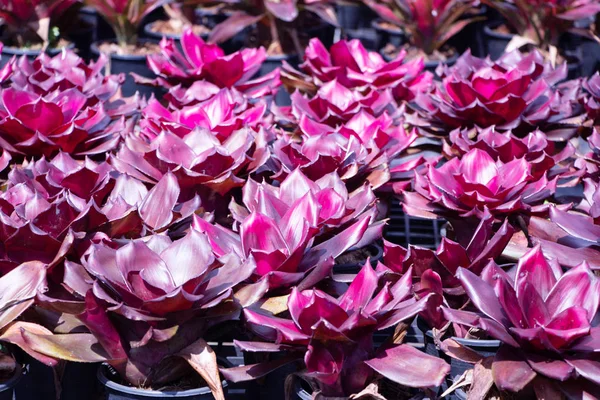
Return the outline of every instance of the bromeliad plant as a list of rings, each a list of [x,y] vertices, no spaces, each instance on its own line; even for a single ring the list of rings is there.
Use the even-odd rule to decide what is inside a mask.
[[[259,184],[249,179],[243,189],[243,199],[245,207],[232,202],[229,208],[236,221],[234,225],[236,232],[217,224],[212,224],[200,218],[194,218],[193,227],[208,234],[213,251],[218,257],[232,252],[244,260],[251,256],[256,260],[257,268],[250,281],[254,282],[242,293],[252,294],[252,302],[260,299],[265,292],[286,291],[295,284],[308,288],[329,276],[335,259],[349,249],[363,247],[380,238],[385,221],[376,221],[376,199],[369,187],[365,185],[350,194],[335,172],[313,182],[297,170],[281,181],[278,188],[266,183]]]
[[[119,140],[120,125],[111,123],[111,119],[101,102],[88,107],[88,97],[74,87],[62,91],[56,90],[45,95],[40,95],[27,90],[10,87],[0,91],[0,146],[14,155],[29,156],[54,156],[60,151],[79,156],[105,153],[115,147]]]
[[[559,40],[566,33],[572,33],[594,38],[593,30],[576,27],[576,22],[595,16],[600,10],[600,4],[593,0],[568,0],[554,1],[536,0],[532,1],[524,0],[482,0],[482,3],[486,4],[498,11],[504,16],[507,24],[514,29],[518,36],[508,46],[509,51],[523,46],[527,44],[532,44],[543,51],[547,52],[554,48],[555,50],[559,48]]]
[[[2,0],[0,3],[0,18],[2,21],[3,31],[1,40],[4,44],[20,48],[33,48],[46,49],[47,47],[56,45],[60,38],[53,26],[63,13],[77,2],[74,0],[35,0],[31,1],[15,0]]]
[[[367,112],[374,117],[378,117],[385,112],[393,116],[399,113],[394,100],[391,89],[380,90],[368,89],[363,92],[346,88],[335,79],[320,87],[314,96],[302,95],[298,90],[291,95],[292,104],[289,110],[289,118],[301,124],[303,119],[308,119],[307,123],[311,122],[316,125],[327,125],[332,130],[349,121],[362,110]]]
[[[569,142],[565,145],[558,145],[548,139],[547,135],[538,130],[529,133],[522,138],[515,136],[511,131],[499,132],[493,127],[487,128],[457,129],[451,132],[448,138],[444,143],[444,152],[446,157],[461,156],[475,148],[483,150],[494,159],[507,163],[515,159],[525,158],[531,165],[531,175],[538,179],[546,173],[550,179],[556,176],[563,177],[567,175],[573,156],[577,149]]]
[[[313,38],[306,49],[304,57],[304,63],[300,66],[305,74],[292,68],[288,63],[284,64],[282,75],[284,83],[288,89],[297,89],[313,96],[321,86],[334,80],[348,89],[353,89],[360,92],[370,89],[382,90],[390,88],[396,100],[401,101],[409,101],[413,99],[416,93],[428,91],[433,77],[431,73],[423,71],[424,63],[422,58],[406,61],[406,52],[402,52],[391,62],[387,63],[379,53],[367,51],[359,40],[341,40],[332,45],[329,52],[318,38]]]
[[[260,128],[266,108],[264,104],[249,105],[247,99],[235,90],[221,89],[217,94],[207,100],[180,109],[172,108],[168,110],[155,100],[151,100],[144,110],[139,132],[129,135],[115,156],[111,158],[111,163],[119,171],[151,184],[156,183],[168,174],[173,174],[179,185],[177,196],[180,202],[192,201],[195,197],[205,210],[214,211],[217,206],[226,207],[233,188],[243,186],[246,177],[260,168],[270,158],[267,143],[267,132]]]
[[[575,118],[580,112],[578,104],[579,84],[575,81],[558,84],[567,77],[567,67],[564,63],[555,68],[545,62],[541,54],[535,50],[526,55],[516,50],[506,54],[496,61],[474,57],[468,52],[462,55],[453,67],[442,69],[442,82],[438,83],[432,93],[418,95],[415,100],[417,113],[406,118],[408,122],[421,127],[423,131],[433,134],[446,135],[455,128],[479,127],[484,128],[495,126],[497,130],[511,130],[519,136],[538,128],[554,140],[563,140],[574,134],[581,121]]]
[[[394,125],[394,120],[384,112],[378,119],[374,117],[367,111],[362,109],[343,125],[334,128],[324,123],[313,120],[310,115],[301,113],[297,108],[299,117],[298,128],[302,136],[300,142],[283,133],[273,144],[273,158],[280,166],[278,176],[288,174],[298,168],[311,179],[316,180],[334,171],[343,179],[350,190],[358,188],[367,180],[375,190],[391,181],[390,161],[395,160],[397,170],[412,163],[400,158],[417,138],[416,132],[406,132],[402,125]]]
[[[72,295],[68,298],[47,293],[43,298],[53,309],[68,312],[82,310],[75,315],[91,332],[107,354],[105,358],[117,371],[124,381],[134,386],[159,387],[177,381],[190,371],[184,367],[187,361],[209,386],[216,399],[224,400],[215,354],[204,339],[208,329],[222,322],[237,319],[241,308],[232,298],[233,288],[253,273],[254,264],[251,258],[242,263],[233,255],[216,260],[205,235],[193,229],[182,239],[172,241],[168,236],[155,235],[142,239],[92,244],[82,259],[82,265],[69,262],[65,264],[64,288]],[[54,352],[71,342],[77,342],[76,337],[59,343],[47,352]]]
[[[444,237],[436,251],[411,245],[407,250],[401,246],[385,241],[383,261],[387,268],[401,275],[411,272],[413,276],[415,295],[419,298],[430,296],[427,307],[419,314],[430,327],[440,330],[446,327],[447,321],[442,312],[442,306],[461,309],[468,304],[468,298],[460,282],[455,276],[458,269],[463,267],[476,275],[480,275],[485,266],[491,261],[498,260],[512,237],[514,230],[506,220],[495,233],[493,229],[494,221],[492,215],[487,215],[480,222],[472,233],[467,229],[455,229],[456,241]],[[462,337],[466,334],[458,324],[454,329],[454,335]]]
[[[245,29],[258,23],[258,42],[267,46],[267,55],[296,54],[302,57],[303,51],[303,45],[300,41],[298,34],[302,28],[298,21],[305,17],[306,11],[317,16],[324,21],[333,25],[337,25],[337,21],[333,2],[326,0],[310,0],[306,1],[284,0],[241,0],[233,2],[225,1],[216,1],[218,4],[222,2],[235,11],[223,22],[219,24],[212,30],[209,41],[213,43],[223,43]],[[262,32],[264,27],[269,32]]]
[[[170,88],[177,85],[187,89],[196,81],[206,81],[221,88],[235,88],[251,98],[258,98],[270,94],[280,85],[278,72],[276,70],[258,78],[252,79],[260,69],[263,62],[266,58],[266,50],[262,47],[255,49],[243,49],[228,55],[216,44],[208,44],[200,37],[195,35],[189,27],[183,33],[180,41],[183,54],[178,48],[174,40],[163,39],[160,43],[161,53],[147,56],[148,66],[158,77],[154,80],[136,76],[136,81],[159,87]]]
[[[600,347],[595,319],[600,301],[599,280],[585,263],[564,273],[559,264],[545,258],[539,245],[520,258],[514,277],[510,276],[492,262],[486,267],[480,277],[462,267],[458,269],[456,276],[463,286],[477,312],[444,308],[444,315],[453,322],[480,329],[502,343],[491,365],[491,372],[495,385],[501,390],[519,392],[532,383],[538,397],[543,386],[545,396],[560,398],[563,391],[577,397],[585,391],[585,380],[600,386],[600,379],[597,373],[600,363],[596,355]]]
[[[477,18],[462,18],[470,12],[474,12],[474,8],[479,2],[475,0],[390,0],[378,1],[374,0],[362,0],[378,14],[381,19],[396,26],[407,34],[410,45],[418,49],[428,58],[440,51],[447,41],[469,24],[479,19]]]
[[[262,125],[269,127],[269,121],[266,104],[262,102],[251,104],[248,99],[235,90],[218,89],[215,94],[181,106],[170,103],[166,108],[153,98],[142,111],[143,118],[140,122],[141,136],[150,139],[157,137],[161,131],[167,130],[175,133],[180,137],[185,137],[187,133],[195,129],[203,129],[209,131],[223,142],[235,132],[243,128],[248,128],[258,131]],[[194,92],[193,88],[187,92]]]
[[[173,224],[190,216],[197,209],[197,202],[183,203],[178,201],[179,186],[173,174],[168,173],[150,190],[141,182],[129,176],[119,174],[106,162],[96,163],[88,159],[81,161],[72,159],[68,154],[60,153],[51,160],[41,159],[25,167],[14,167],[9,175],[5,190],[0,196],[0,240],[3,250],[0,256],[0,271],[5,273],[25,261],[40,261],[51,266],[57,265],[71,250],[81,254],[98,233],[106,238],[141,237],[151,232],[167,229]]]
[[[526,215],[547,211],[548,205],[543,202],[555,193],[558,176],[549,180],[546,172],[537,178],[532,172],[532,164],[524,157],[514,159],[506,163],[500,160],[494,160],[486,151],[474,148],[460,157],[455,157],[444,163],[430,164],[424,169],[416,172],[412,192],[403,193],[403,208],[407,214],[425,218],[443,217],[449,219],[457,219],[471,217],[482,217],[489,212],[496,218],[502,219],[522,213]]]
[[[287,301],[289,317],[275,316],[251,309],[244,309],[245,322],[250,330],[268,343],[236,341],[236,345],[243,350],[253,352],[274,352],[284,350],[290,355],[287,360],[304,357],[305,370],[297,374],[310,383],[313,390],[313,397],[347,397],[367,389],[378,373],[401,385],[416,388],[439,386],[451,367],[442,360],[425,354],[406,344],[376,350],[373,343],[373,333],[409,319],[425,307],[428,299],[415,300],[411,295],[412,288],[411,273],[394,283],[377,274],[368,261],[345,292],[337,299],[317,289],[305,290],[293,289]],[[221,370],[225,377],[235,382],[255,379],[269,372],[269,367],[255,364]],[[372,394],[378,392],[370,388]]]
[[[120,52],[127,54],[138,45],[138,39],[137,32],[144,18],[154,10],[169,2],[171,0],[112,0],[108,1],[102,0],[85,0],[85,4],[94,8],[106,21],[113,29]]]
[[[117,95],[119,89],[125,78],[123,74],[113,75],[104,75],[104,69],[108,62],[107,57],[102,53],[98,59],[88,64],[74,52],[64,48],[58,55],[51,57],[43,53],[33,60],[23,57],[16,59],[12,59],[3,67],[4,73],[0,73],[0,86],[6,88],[12,88],[33,93],[40,96],[47,96],[57,91],[61,92],[70,89],[76,89],[87,98],[84,107],[90,107],[101,103],[107,114],[113,119],[122,116],[130,116],[138,110],[140,103],[138,96],[125,99]]]

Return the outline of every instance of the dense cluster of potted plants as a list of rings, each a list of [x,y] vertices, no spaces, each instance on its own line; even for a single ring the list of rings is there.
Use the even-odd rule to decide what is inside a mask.
[[[84,396],[112,399],[175,398],[243,398],[353,399],[468,398],[595,398],[600,392],[599,333],[600,265],[600,73],[582,76],[583,68],[572,69],[564,32],[595,38],[594,23],[585,19],[600,11],[597,1],[543,2],[479,1],[366,0],[362,3],[318,1],[279,1],[243,2],[89,1],[114,29],[114,37],[82,50],[79,56],[57,26],[80,8],[72,2],[0,0],[3,38],[0,83],[0,398],[9,398],[36,362],[56,371],[56,381],[35,383],[66,387],[80,384],[61,371],[75,363],[97,365],[98,384],[83,388]],[[399,205],[415,221],[440,220],[444,227],[440,243],[433,248],[394,242],[388,222]],[[506,52],[490,58],[477,53],[481,43],[464,48],[456,38],[461,30],[477,26],[490,14],[493,28],[512,26],[516,33]],[[333,40],[361,33],[356,27],[380,33],[375,49],[356,39]],[[143,21],[163,6],[173,22],[142,29]],[[159,43],[139,36],[162,27],[169,32]],[[371,10],[381,18],[367,24],[350,11]],[[223,343],[231,343],[244,357],[231,358]],[[21,47],[23,56],[3,57]],[[122,63],[137,55],[137,64]]]

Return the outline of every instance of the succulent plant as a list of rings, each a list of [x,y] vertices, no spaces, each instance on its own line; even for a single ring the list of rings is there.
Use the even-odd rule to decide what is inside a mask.
[[[556,189],[557,177],[549,180],[545,174],[537,178],[532,175],[532,165],[525,157],[517,158],[505,163],[500,160],[494,160],[486,151],[474,148],[460,157],[456,157],[438,166],[430,164],[421,172],[416,172],[413,186],[414,192],[404,192],[403,207],[408,214],[427,218],[442,216],[451,218],[477,216],[481,217],[488,212],[498,218],[503,218],[509,215],[522,212],[527,214],[547,210],[547,205],[543,204],[544,200],[551,196]]]
[[[394,272],[402,275],[411,270],[415,284],[415,293],[418,298],[431,296],[428,306],[419,314],[431,328],[443,329],[447,322],[443,315],[441,307],[445,306],[460,309],[468,303],[468,298],[460,282],[455,276],[459,267],[465,268],[478,276],[488,263],[499,258],[512,237],[514,230],[506,220],[496,232],[493,231],[493,218],[489,214],[479,222],[472,235],[461,231],[455,233],[459,236],[456,242],[447,238],[443,238],[440,245],[436,251],[416,246],[409,246],[407,250],[401,246],[385,241],[383,261],[386,267]]]
[[[445,136],[453,129],[458,128],[474,127],[486,128],[494,126],[499,130],[511,130],[520,135],[538,128],[555,140],[564,140],[565,136],[574,135],[578,123],[568,120],[580,113],[577,106],[578,86],[574,81],[563,85],[557,85],[568,76],[566,64],[562,64],[555,69],[549,63],[545,63],[541,54],[535,50],[528,54],[521,53],[515,50],[502,56],[499,60],[481,59],[473,56],[468,52],[462,55],[453,67],[442,69],[442,80],[431,94],[418,94],[415,100],[418,112],[413,118],[408,117],[407,121],[421,127],[426,131]]]
[[[152,139],[159,135],[161,131],[167,130],[177,133],[179,137],[194,129],[201,129],[209,131],[216,136],[219,140],[224,141],[235,131],[248,127],[258,130],[261,125],[269,126],[264,118],[266,114],[266,104],[262,103],[252,104],[236,90],[221,89],[215,95],[196,103],[180,107],[171,104],[166,108],[154,99],[150,100],[147,105],[142,111],[143,118],[140,122],[141,135]]]
[[[531,165],[531,175],[538,178],[547,173],[549,177],[562,176],[568,172],[571,157],[575,154],[576,150],[572,144],[560,145],[548,139],[547,135],[538,130],[529,133],[522,138],[517,137],[509,130],[504,132],[498,131],[493,127],[487,128],[457,129],[451,132],[448,138],[444,143],[444,153],[448,157],[464,155],[472,149],[477,148],[487,152],[493,159],[507,163],[515,159],[525,158]]]
[[[296,169],[279,182],[277,186],[271,185],[265,182],[259,183],[249,178],[243,189],[243,206],[232,201],[230,205],[230,211],[236,222],[241,223],[253,212],[261,212],[274,220],[278,220],[284,217],[295,204],[306,196],[313,202],[320,211],[315,221],[310,215],[311,227],[318,230],[318,234],[329,234],[351,224],[365,214],[369,214],[372,218],[376,218],[376,198],[370,186],[366,184],[351,193],[336,172],[325,175],[316,181],[312,181],[303,174],[300,169]],[[382,222],[370,226],[369,230],[375,232],[375,236],[381,236]]]
[[[45,295],[45,303],[59,310],[83,310],[75,315],[89,330],[105,352],[94,356],[86,353],[84,361],[96,361],[103,356],[118,372],[124,380],[135,386],[162,385],[178,380],[190,371],[181,366],[187,362],[206,381],[217,399],[224,399],[218,372],[216,357],[204,339],[207,330],[225,321],[237,319],[241,308],[232,300],[233,288],[251,274],[255,266],[251,259],[242,265],[236,257],[215,258],[205,235],[192,229],[183,238],[173,241],[166,235],[154,235],[141,239],[112,242],[93,243],[82,258],[82,265],[70,261],[65,264],[64,286],[71,294],[72,299],[52,297],[52,293]],[[79,343],[78,337],[66,336],[65,340],[46,350],[49,355],[60,354],[69,348],[66,344]]]
[[[301,136],[300,142],[283,133],[273,144],[274,157],[281,165],[280,174],[288,174],[298,168],[311,179],[315,180],[335,170],[351,190],[360,187],[367,179],[376,190],[391,180],[390,164],[393,160],[397,171],[410,162],[401,158],[417,138],[416,131],[407,132],[402,125],[396,124],[392,118],[385,112],[376,118],[362,108],[344,124],[333,128],[329,125],[314,120],[308,115],[298,111],[299,119],[297,127]]]
[[[382,91],[369,89],[364,92],[357,91],[347,88],[335,79],[320,87],[314,96],[302,95],[297,91],[291,95],[292,103],[289,113],[292,120],[300,121],[304,117],[316,123],[329,126],[333,128],[349,121],[363,109],[376,118],[386,112],[393,115],[397,110],[390,88]]]
[[[296,88],[301,91],[313,94],[323,85],[334,80],[348,89],[364,90],[366,88],[381,90],[390,88],[397,101],[411,101],[416,93],[427,91],[432,83],[432,74],[424,71],[424,63],[422,59],[418,59],[407,61],[403,52],[391,62],[386,62],[381,55],[375,52],[367,51],[359,40],[341,40],[332,45],[329,52],[318,38],[313,38],[306,49],[303,63],[300,67],[306,73],[304,74],[294,69],[286,63],[282,71],[282,77],[285,84],[288,88]]]
[[[24,167],[13,168],[9,175],[5,190],[0,197],[0,222],[1,230],[0,241],[3,245],[0,255],[0,270],[7,271],[25,261],[39,261],[52,266],[58,264],[77,242],[84,250],[97,233],[101,233],[107,238],[138,237],[152,231],[164,230],[172,224],[190,216],[196,210],[194,201],[189,204],[178,202],[179,186],[173,174],[168,173],[153,187],[149,189],[141,182],[125,174],[118,174],[107,162],[97,163],[88,159],[75,160],[65,153],[60,153],[50,160],[43,158]]]
[[[266,196],[259,197],[243,221],[237,221],[237,233],[218,224],[213,224],[194,216],[193,227],[208,234],[214,252],[218,257],[231,253],[244,260],[250,258],[256,260],[256,271],[249,281],[253,282],[244,293],[250,294],[249,300],[244,300],[243,304],[251,304],[261,298],[265,293],[277,290],[285,291],[295,285],[303,286],[317,283],[330,276],[334,263],[334,259],[350,249],[367,245],[381,236],[384,221],[375,221],[373,198],[369,203],[367,209],[355,218],[339,225],[324,227],[324,222],[320,218],[328,214],[332,207],[324,196],[337,197],[335,193],[322,192],[319,200],[311,190],[300,196],[296,193],[294,202],[287,205]],[[350,200],[368,200],[368,192],[356,193],[357,198]],[[242,214],[232,206],[237,218]],[[247,189],[248,183],[244,190],[249,193],[253,189]],[[333,225],[334,219],[328,221]]]
[[[26,57],[14,58],[4,65],[3,69],[6,73],[0,73],[0,86],[30,92],[42,96],[46,96],[56,91],[65,91],[72,88],[77,90],[87,98],[85,106],[90,107],[102,103],[106,113],[114,119],[121,116],[129,116],[137,112],[140,106],[140,100],[138,96],[123,98],[117,95],[119,89],[125,78],[124,74],[106,75],[104,69],[109,61],[104,54],[99,55],[98,60],[87,63],[74,52],[68,49],[64,49],[52,58],[44,53],[31,60]]]
[[[598,288],[599,282],[587,265],[583,264],[566,272],[553,260],[546,260],[539,245],[520,258],[514,279],[492,262],[485,268],[480,277],[461,267],[456,273],[477,312],[444,308],[444,315],[451,321],[480,329],[503,343],[493,361],[492,372],[495,384],[500,390],[519,391],[539,376],[557,382],[579,378],[600,384],[600,380],[595,372],[598,362],[594,355],[598,348],[594,321],[600,301]],[[548,385],[548,389],[555,395],[560,392],[561,386]]]
[[[412,317],[426,305],[427,298],[416,301],[411,295],[411,273],[395,283],[387,282],[377,274],[367,262],[345,292],[338,299],[318,290],[303,290],[293,289],[287,301],[287,307],[291,318],[284,318],[249,309],[244,310],[246,324],[257,336],[272,343],[235,341],[237,346],[246,351],[275,351],[282,349],[304,359],[305,370],[299,374],[313,384],[313,390],[325,396],[348,396],[360,392],[374,379],[375,371],[403,385],[411,387],[431,387],[439,385],[449,370],[449,366],[442,360],[420,353],[408,345],[402,345],[377,352],[373,344],[373,332],[387,328]],[[257,378],[269,371],[254,365],[221,370],[225,376],[234,382]],[[414,368],[400,368],[410,362]]]
[[[89,99],[77,89],[72,88],[61,91],[55,91],[43,96],[24,90],[10,87],[0,91],[0,146],[14,155],[31,156],[52,156],[61,151],[80,156],[103,153],[115,147],[120,139],[119,133],[120,125],[110,124],[111,119],[101,102],[88,108],[86,104]]]
[[[201,38],[195,35],[189,27],[183,33],[180,41],[183,52],[179,50],[174,40],[164,38],[160,43],[161,53],[146,56],[149,68],[158,76],[153,80],[136,76],[138,82],[160,87],[169,88],[179,85],[185,88],[189,87],[195,82],[203,80],[222,88],[235,88],[252,98],[264,96],[273,92],[280,84],[278,70],[255,78],[267,56],[265,48],[249,49],[243,49],[228,55],[216,44],[208,44]]]
[[[233,188],[243,186],[246,177],[260,168],[270,158],[267,146],[268,132],[261,128],[265,106],[259,104],[250,106],[243,97],[224,89],[216,95],[200,104],[169,110],[153,99],[144,110],[139,132],[129,135],[115,156],[111,158],[111,164],[119,171],[153,185],[169,173],[173,174],[179,187],[178,202],[198,201],[194,209],[201,207],[212,212],[217,206],[226,207]]]

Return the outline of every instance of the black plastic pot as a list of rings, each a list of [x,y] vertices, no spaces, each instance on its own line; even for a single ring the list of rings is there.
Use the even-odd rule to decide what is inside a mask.
[[[355,30],[370,27],[370,23],[375,15],[372,10],[364,4],[355,2],[345,2],[341,1],[336,4],[336,14],[340,28],[347,30]]]
[[[424,337],[424,350],[427,354],[444,359],[451,364],[451,370],[447,379],[449,384],[462,375],[467,370],[473,368],[473,365],[447,356],[435,345],[434,341],[433,332],[421,318],[417,318],[417,325],[422,332]],[[497,340],[480,340],[451,337],[458,343],[478,353],[484,357],[494,356],[502,343]]]
[[[67,34],[68,39],[72,42],[78,51],[78,53],[83,59],[88,60],[90,59],[91,55],[90,49],[91,45],[94,41],[96,26],[91,24],[90,22],[83,19],[82,18],[78,28],[72,31]]]
[[[55,376],[54,369],[34,359],[28,355],[24,355],[25,371],[21,380],[15,389],[17,399],[33,400],[42,399],[56,399],[56,391]],[[97,382],[96,375],[99,363],[81,363],[67,362],[60,382],[61,390],[60,400],[69,400],[94,399],[97,393]]]
[[[25,56],[31,59],[35,59],[41,52],[41,50],[22,49],[4,46],[2,50],[0,62],[0,66],[2,66],[10,60],[14,56],[20,57]],[[62,47],[61,49],[51,48],[53,49],[47,49],[46,53],[51,56],[54,56],[58,54],[62,51]],[[72,49],[75,47],[72,43],[66,48]]]
[[[15,387],[19,382],[23,375],[23,371],[20,364],[17,363],[16,368],[14,374],[11,378],[4,382],[0,384],[0,400],[13,400]]]
[[[211,29],[218,24],[222,22],[227,19],[229,15],[226,11],[222,11],[218,9],[214,8],[196,8],[195,13],[195,23],[203,25]]]
[[[131,72],[149,78],[156,77],[146,64],[146,56],[138,55],[121,55],[112,53],[110,56],[110,71],[112,74],[125,73],[127,78],[122,86],[122,94],[126,97],[134,95],[137,90],[143,96],[149,97],[153,93],[158,96],[162,93],[162,89],[136,84],[133,78],[129,73]],[[94,58],[99,57],[100,53],[99,47],[100,42],[94,42],[91,47],[91,51]]]
[[[246,387],[245,400],[280,399],[285,398],[285,382],[288,376],[298,371],[298,362],[291,362],[271,372],[263,377],[251,382]],[[258,353],[244,352],[244,364],[249,365],[265,361],[265,359],[261,358]],[[272,353],[268,353],[268,360],[278,360],[288,355],[284,352],[276,352]],[[267,353],[263,353],[265,356]]]
[[[585,56],[582,61],[581,72],[582,76],[587,77],[592,76],[595,72],[600,71],[600,44],[593,40],[583,39],[581,46],[581,51]]]
[[[93,40],[92,42],[109,40],[115,38],[114,32],[112,28],[105,20],[102,16],[98,14],[94,8],[87,6],[83,6],[79,12],[81,17],[95,26],[95,30]]]
[[[389,29],[385,28],[380,25],[382,21],[381,19],[376,19],[372,21],[372,27],[377,33],[379,38],[378,43],[379,48],[385,47],[388,43],[398,47],[405,43],[406,37],[403,31],[399,29]]]
[[[574,51],[565,51],[565,55],[569,58],[567,65],[568,74],[567,79],[574,79],[578,78],[582,76],[583,62],[584,57],[581,48]]]
[[[368,50],[374,51],[378,51],[379,42],[379,38],[377,33],[374,29],[370,28],[361,28],[363,29],[351,30],[344,30],[343,36],[348,40],[356,39],[360,40],[364,47]]]
[[[473,22],[466,26],[457,34],[449,40],[449,44],[456,48],[459,54],[461,54],[468,49],[470,49],[472,54],[479,57],[485,57],[486,48],[485,48],[483,34],[484,23],[480,22]],[[476,17],[485,17],[488,9],[484,4],[477,11],[476,13],[466,15],[460,19],[466,19]]]
[[[335,31],[335,27],[324,22],[321,24],[307,28],[304,36],[303,41],[309,42],[307,41],[313,38],[317,38],[323,43],[326,48],[328,48],[332,46],[334,42]]]
[[[298,67],[300,61],[298,56],[294,54],[290,55],[285,53],[284,55],[268,56],[262,64],[260,69],[257,73],[257,76],[262,76],[271,72],[277,68],[281,67],[284,60],[293,67],[296,68]],[[274,100],[276,105],[282,106],[286,106],[291,104],[291,100],[290,95],[282,85],[279,89],[275,96]]]
[[[448,59],[445,61],[426,61],[425,64],[425,69],[430,72],[435,73],[435,72],[439,65],[446,64],[444,65],[450,66],[454,65],[458,59],[459,55],[458,51],[456,51],[453,56],[452,56]]]
[[[494,356],[497,352],[501,344],[501,342],[497,340],[481,340],[467,339],[454,337],[453,339],[460,344],[478,353],[484,357]],[[473,368],[472,364],[451,358],[450,366],[451,366],[450,378],[453,380],[459,377],[467,370]]]
[[[496,32],[494,29],[501,25],[500,21],[486,26],[484,28],[484,34],[487,51],[493,61],[502,56],[508,44],[515,35]],[[582,75],[583,59],[581,45],[577,46],[570,45],[565,49],[563,49],[565,55],[569,58],[568,65],[568,79],[574,79]]]
[[[514,35],[510,34],[496,32],[495,29],[501,25],[501,22],[493,22],[495,23],[488,24],[484,26],[483,31],[486,53],[492,58],[490,59],[495,60],[502,56],[508,44]]]
[[[97,377],[98,380],[104,388],[106,400],[135,400],[158,399],[174,399],[197,400],[212,400],[214,398],[209,388],[205,387],[181,391],[167,391],[163,392],[159,391],[140,389],[119,384],[110,378],[115,378],[107,364],[103,364],[98,368]],[[227,381],[223,380],[222,382],[224,394],[227,394]]]
[[[68,362],[65,367],[64,373],[61,382],[61,393],[60,400],[70,400],[93,399],[97,396],[99,384],[96,375],[99,367],[99,363],[82,363]]]
[[[26,354],[23,353],[22,363],[25,365],[22,378],[15,388],[15,397],[18,399],[56,399],[56,391],[53,368],[45,365]]]
[[[363,266],[366,260],[354,263],[338,264],[334,265],[333,269],[334,273],[339,274],[354,274],[358,273]],[[370,259],[373,266],[383,257],[383,249],[379,244],[373,243],[367,246],[367,251],[371,254]]]

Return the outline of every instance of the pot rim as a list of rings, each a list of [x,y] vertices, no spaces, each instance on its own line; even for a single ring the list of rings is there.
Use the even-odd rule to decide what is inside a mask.
[[[146,55],[122,55],[115,53],[104,53],[112,59],[128,61],[137,61],[146,60]],[[104,39],[95,41],[90,45],[90,49],[91,53],[95,56],[100,56],[101,52],[98,46],[103,43],[115,43],[115,39]],[[158,41],[151,39],[140,39],[136,42],[141,43],[146,43],[146,42],[158,44]]]
[[[500,340],[494,339],[470,339],[460,338],[455,336],[451,336],[451,339],[455,340],[460,344],[471,347],[487,347],[491,348],[495,347],[499,347],[503,344]],[[420,330],[428,337],[433,339],[433,333],[423,318],[417,315],[417,325]]]
[[[113,381],[105,373],[108,367],[108,363],[102,363],[97,370],[97,378],[102,385],[112,390],[141,397],[154,398],[186,398],[200,395],[211,394],[210,387],[206,386],[200,388],[177,391],[162,391],[142,389],[123,385]],[[228,384],[226,380],[221,381],[223,388],[227,388]]]
[[[16,363],[16,367],[13,376],[6,381],[2,383],[0,383],[0,392],[2,392],[10,390],[14,388],[22,377],[24,371],[21,365],[22,364]]]
[[[494,31],[494,28],[496,28],[505,23],[504,21],[493,21],[495,22],[491,22],[484,25],[483,30],[484,34],[495,39],[510,40],[516,35],[512,33],[501,33]]]
[[[268,55],[267,56],[265,60],[266,61],[287,61],[294,58],[298,57],[299,56],[295,53],[291,53],[291,54]]]
[[[37,56],[41,54],[41,49],[35,49],[37,50],[30,49],[26,49],[8,46],[4,46],[2,50],[2,54],[9,56]],[[63,49],[72,50],[75,48],[75,44],[73,42],[69,42],[67,46],[59,48],[48,48],[45,53],[51,56],[58,55]]]
[[[453,47],[451,48],[454,49],[454,53],[451,57],[444,61],[424,61],[424,67],[427,68],[437,67],[439,65],[445,64],[451,66],[457,61],[460,56],[459,52]],[[384,52],[382,47],[378,52],[384,59],[386,62],[390,62],[394,60],[394,59],[388,56]]]

